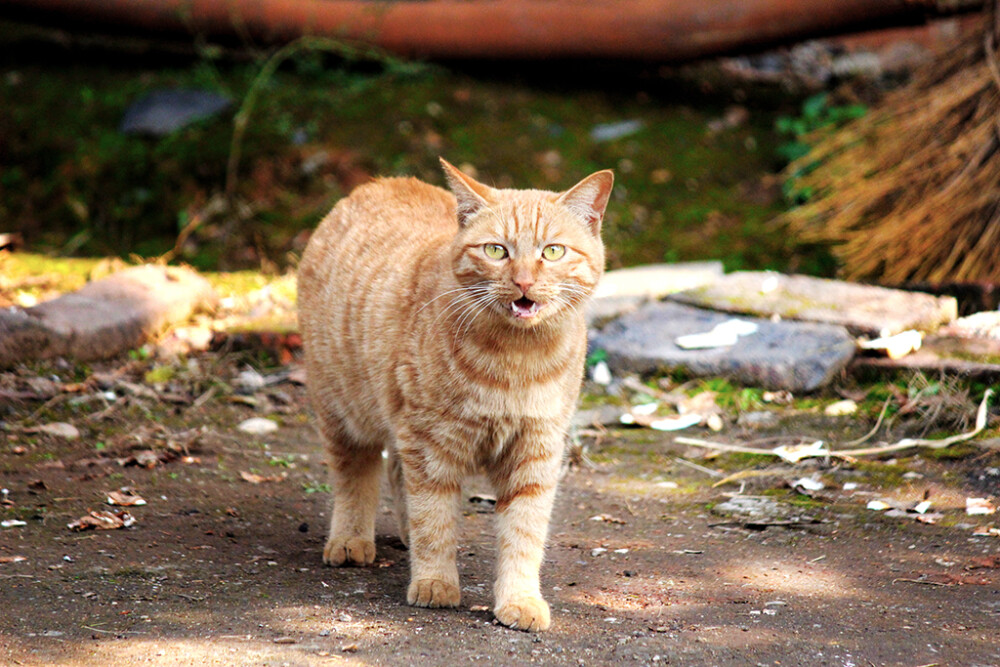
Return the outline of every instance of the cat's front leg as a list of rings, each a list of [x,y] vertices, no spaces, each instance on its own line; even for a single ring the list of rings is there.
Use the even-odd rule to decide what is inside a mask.
[[[409,533],[409,550],[411,562],[411,579],[407,594],[407,603],[414,606],[437,608],[458,606],[461,598],[456,560],[457,552],[457,517],[461,487],[458,475],[435,457],[430,447],[401,442],[397,449],[405,483]]]
[[[549,606],[541,595],[539,576],[562,456],[564,437],[562,433],[531,433],[529,429],[490,473],[498,498],[496,507],[498,552],[497,573],[494,589],[495,599],[494,613],[498,621],[513,628],[530,631],[542,631],[548,629],[550,622]]]

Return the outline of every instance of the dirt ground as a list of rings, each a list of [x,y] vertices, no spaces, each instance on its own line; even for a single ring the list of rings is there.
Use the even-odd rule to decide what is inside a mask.
[[[458,665],[877,665],[1000,665],[1000,537],[973,535],[973,525],[988,525],[990,517],[964,517],[965,496],[997,495],[996,455],[951,461],[908,458],[908,475],[888,476],[882,468],[804,463],[787,470],[797,475],[819,474],[828,486],[817,499],[774,489],[757,496],[783,519],[755,522],[719,508],[739,490],[738,483],[712,488],[716,479],[681,462],[699,454],[673,442],[673,436],[649,431],[611,431],[599,440],[586,439],[590,462],[569,468],[562,484],[541,579],[553,612],[553,630],[535,635],[499,627],[491,617],[492,508],[482,500],[464,503],[459,564],[464,592],[460,609],[443,611],[411,608],[404,603],[409,563],[386,503],[379,517],[376,566],[333,570],[320,562],[329,508],[321,445],[309,422],[303,386],[283,380],[245,394],[222,389],[236,371],[202,358],[201,377],[216,375],[219,385],[142,384],[151,364],[107,365],[79,379],[54,366],[55,379],[22,371],[6,374],[0,453],[5,521],[25,522],[0,531],[0,663],[14,665]],[[74,532],[66,525],[93,510],[117,510],[104,502],[108,491],[129,486],[148,503],[127,508],[136,521],[130,528]],[[930,525],[865,509],[872,497],[915,500],[929,495],[937,510],[960,520]],[[280,425],[273,433],[251,436],[236,425],[263,413]],[[81,436],[70,440],[30,428],[55,421],[73,423]],[[707,469],[769,468],[765,460],[700,461]],[[830,422],[823,427],[863,433],[870,425]],[[487,496],[488,489],[471,479],[465,497]],[[782,429],[817,428],[790,420]]]

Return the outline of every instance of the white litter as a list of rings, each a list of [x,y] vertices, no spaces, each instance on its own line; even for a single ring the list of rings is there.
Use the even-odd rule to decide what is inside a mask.
[[[731,346],[736,344],[740,336],[746,336],[757,332],[759,328],[757,324],[744,320],[734,318],[722,322],[715,326],[711,331],[680,336],[675,339],[675,344],[682,349],[708,349]]]
[[[237,428],[243,432],[254,435],[261,435],[273,432],[279,429],[278,424],[271,420],[266,418],[254,417],[246,420],[240,423]]]
[[[882,353],[892,359],[899,359],[921,348],[923,334],[918,330],[908,330],[891,336],[884,336],[868,341],[859,341],[859,347],[864,350]]]
[[[610,369],[606,362],[600,361],[592,367],[590,373],[592,382],[604,386],[610,385],[613,379]]]
[[[819,480],[809,477],[804,477],[793,482],[792,487],[794,488],[798,487],[808,491],[818,491],[824,489],[825,485]]]
[[[838,401],[826,406],[823,413],[828,416],[844,416],[854,414],[857,410],[858,407],[856,402],[849,399]]]
[[[967,515],[990,515],[996,513],[996,507],[992,504],[988,498],[976,498],[966,497],[966,511]]]
[[[795,463],[802,459],[818,456],[825,456],[830,454],[830,450],[822,440],[818,440],[806,445],[784,445],[771,449],[772,453],[791,463]]]

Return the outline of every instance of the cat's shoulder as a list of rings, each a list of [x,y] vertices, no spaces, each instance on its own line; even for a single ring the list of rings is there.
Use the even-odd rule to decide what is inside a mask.
[[[455,211],[455,196],[448,191],[413,177],[381,177],[357,188],[348,196],[352,201],[379,204],[391,203],[397,205],[420,208],[427,207],[440,208],[446,211]]]

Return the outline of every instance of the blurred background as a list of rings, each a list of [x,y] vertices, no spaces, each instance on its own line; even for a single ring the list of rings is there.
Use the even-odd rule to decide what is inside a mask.
[[[881,208],[841,201],[823,211],[817,202],[898,165],[875,165],[855,155],[836,161],[846,145],[876,146],[873,127],[919,136],[915,128],[880,110],[902,90],[977,68],[985,79],[976,92],[951,92],[968,117],[929,160],[960,151],[951,173],[982,171],[996,149],[968,168],[983,143],[958,144],[972,117],[997,104],[983,38],[992,19],[982,2],[824,2],[651,0],[553,0],[382,2],[167,0],[87,2],[80,0],[0,0],[0,244],[32,255],[159,258],[213,270],[254,269],[279,274],[294,265],[316,223],[339,198],[375,175],[411,175],[441,185],[438,155],[499,187],[565,188],[596,169],[613,168],[618,180],[604,227],[610,267],[712,258],[722,260],[726,269],[771,269],[899,284],[998,281],[990,257],[973,270],[930,276],[919,268],[936,260],[909,246],[896,261],[914,265],[894,273],[842,253],[856,231],[871,240],[873,222],[897,215],[885,201],[899,201],[899,191],[883,188]],[[995,196],[975,207],[984,230],[996,213]],[[868,211],[861,221],[832,224],[833,215],[847,209]],[[896,225],[888,244],[914,235]],[[944,217],[935,224],[949,230],[956,219]],[[927,252],[946,241],[926,239]],[[916,190],[909,175],[901,186]]]

